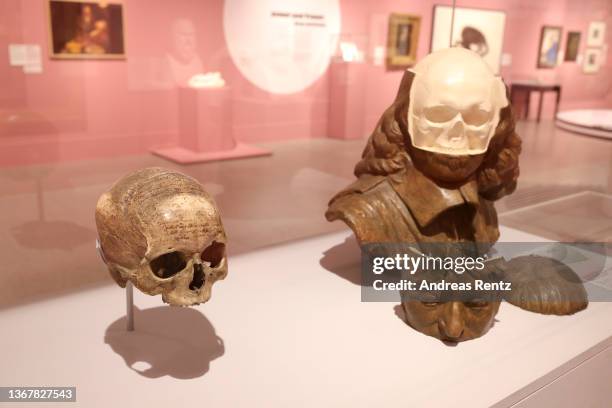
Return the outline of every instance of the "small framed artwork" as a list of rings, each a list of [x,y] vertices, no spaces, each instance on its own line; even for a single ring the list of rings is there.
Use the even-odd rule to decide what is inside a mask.
[[[497,75],[500,71],[506,14],[503,11],[473,8],[456,7],[454,14],[452,6],[435,5],[434,8],[430,51],[435,51],[453,46],[472,50],[481,56]]]
[[[598,72],[600,68],[601,62],[601,49],[597,48],[588,48],[585,52],[583,63],[583,73],[588,74],[593,74]]]
[[[49,0],[48,5],[50,48],[52,58],[69,59],[125,59],[123,11],[123,5],[104,2],[65,0]]]
[[[420,29],[421,17],[413,15],[392,13],[389,18],[387,42],[387,68],[391,70],[396,69],[404,69],[412,65],[416,62],[416,54]]]
[[[539,47],[538,52],[537,68],[553,68],[557,66],[562,35],[562,28],[555,26],[543,26],[541,32]]]
[[[587,37],[587,47],[599,47],[603,45],[605,36],[606,26],[605,22],[597,21],[599,22],[591,22],[589,26]]]
[[[572,62],[576,61],[579,49],[581,34],[580,32],[568,32],[567,36],[565,53],[564,57],[564,61]]]

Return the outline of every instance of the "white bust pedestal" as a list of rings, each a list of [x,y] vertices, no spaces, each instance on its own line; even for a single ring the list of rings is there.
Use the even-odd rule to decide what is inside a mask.
[[[269,151],[237,142],[233,137],[232,124],[232,106],[231,89],[227,87],[219,88],[199,88],[179,87],[178,92],[178,145],[169,147],[153,149],[153,153],[170,160],[182,164],[268,155],[272,153]]]

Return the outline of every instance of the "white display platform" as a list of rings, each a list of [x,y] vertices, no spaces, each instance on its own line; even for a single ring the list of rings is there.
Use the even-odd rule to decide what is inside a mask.
[[[558,127],[574,132],[603,138],[612,139],[612,109],[581,109],[579,110],[570,110],[557,113],[556,118],[556,123]]]
[[[557,395],[554,406],[610,406],[612,369],[612,303],[591,303],[586,311],[567,317],[546,316],[525,312],[504,302],[491,331],[482,338],[451,346],[413,330],[395,315],[396,303],[360,303],[358,248],[348,231],[292,243],[230,258],[228,279],[215,285],[211,302],[195,308],[173,308],[162,305],[160,297],[150,297],[135,291],[136,332],[124,332],[125,293],[114,285],[0,312],[0,386],[77,386],[77,403],[65,403],[69,407],[321,407],[482,407],[494,405],[545,406]],[[542,241],[536,237],[503,227],[503,241]],[[557,383],[571,397],[580,396],[591,404],[577,405],[568,397],[559,401]],[[583,372],[577,381],[571,376]]]

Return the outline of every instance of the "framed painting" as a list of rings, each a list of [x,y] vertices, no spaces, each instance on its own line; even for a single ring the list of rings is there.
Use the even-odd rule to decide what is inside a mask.
[[[588,74],[595,74],[600,70],[602,53],[601,54],[601,49],[597,48],[588,48],[585,52],[583,63],[583,73]]]
[[[499,74],[501,59],[506,15],[503,11],[457,7],[455,10],[454,23],[451,25],[452,15],[452,6],[436,5],[434,8],[430,51],[434,51],[452,46],[460,46],[471,50],[481,55],[495,73]]]
[[[606,22],[597,21],[595,22],[590,22],[587,35],[587,47],[599,47],[604,44],[604,40],[606,28]]]
[[[568,32],[567,36],[565,53],[564,57],[564,61],[572,62],[576,61],[579,49],[581,34],[580,32]]]
[[[389,18],[387,38],[387,69],[393,70],[396,69],[404,69],[412,65],[416,62],[416,53],[418,45],[421,17],[413,15],[392,13]]]
[[[49,0],[48,5],[50,52],[52,58],[69,59],[125,59],[123,5],[103,2],[64,0]]]
[[[537,68],[553,68],[557,66],[562,35],[562,28],[555,26],[542,26],[538,51]]]

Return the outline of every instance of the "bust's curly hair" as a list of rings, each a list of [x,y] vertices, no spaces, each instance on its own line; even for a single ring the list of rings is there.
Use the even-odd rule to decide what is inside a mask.
[[[407,118],[410,90],[414,76],[412,72],[406,71],[403,78],[396,98],[393,104],[386,109],[369,139],[362,155],[362,159],[357,163],[354,172],[357,177],[365,174],[378,175],[389,175],[400,171],[412,163],[408,152],[412,146],[408,131]],[[515,125],[510,104],[500,111],[500,119],[482,163],[476,171],[480,195],[489,200],[496,200],[507,194],[511,193],[515,190],[519,173],[518,158],[521,148],[521,140],[515,132]]]

